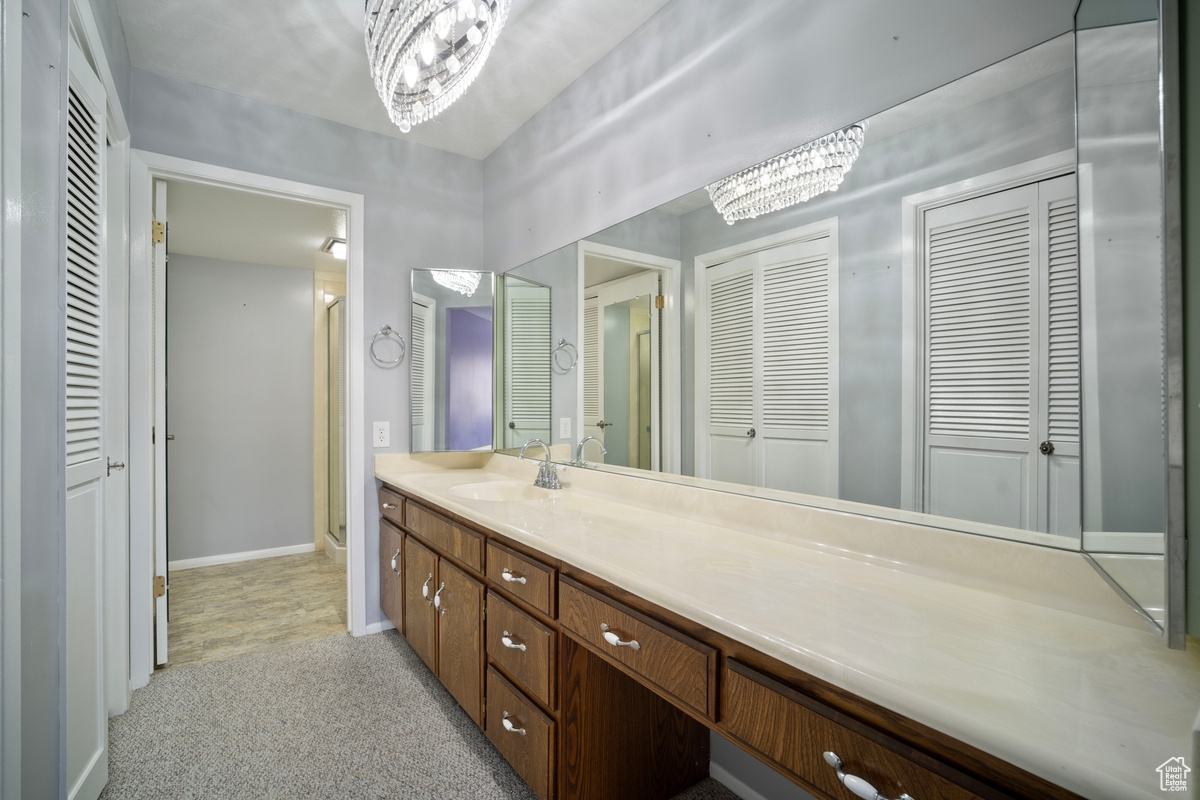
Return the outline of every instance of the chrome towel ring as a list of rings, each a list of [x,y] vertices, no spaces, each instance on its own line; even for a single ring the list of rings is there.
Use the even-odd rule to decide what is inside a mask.
[[[372,360],[379,365],[383,367],[391,367],[400,363],[403,359],[406,353],[406,344],[402,335],[385,324],[381,328],[372,338],[369,350]],[[387,339],[392,338],[399,343],[400,349],[400,353],[395,359],[387,360],[380,358],[375,351],[376,343],[381,338]]]
[[[558,345],[552,353],[552,365],[558,374],[566,374],[576,367],[578,360],[578,353],[576,347],[564,339],[560,339]]]

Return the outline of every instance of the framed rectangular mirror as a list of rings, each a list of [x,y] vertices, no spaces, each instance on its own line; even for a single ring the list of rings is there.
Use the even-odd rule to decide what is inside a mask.
[[[414,269],[412,273],[412,321],[409,341],[411,386],[411,452],[491,450],[493,441],[493,317],[494,275],[489,272]]]

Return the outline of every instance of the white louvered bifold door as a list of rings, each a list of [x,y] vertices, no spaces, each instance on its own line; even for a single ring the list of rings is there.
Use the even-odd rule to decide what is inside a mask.
[[[921,284],[924,302],[925,511],[935,514],[1019,528],[1030,528],[1036,518],[1038,467],[1033,458],[1039,426],[1037,411],[1039,360],[1037,329],[1039,295],[1035,277],[1039,246],[1037,185],[1030,185],[934,209],[925,215]]]
[[[66,172],[62,186],[66,224],[65,261],[65,433],[66,495],[65,600],[66,634],[64,638],[66,778],[65,795],[73,800],[95,800],[107,780],[107,711],[104,686],[104,522],[103,483],[107,470],[101,429],[103,402],[103,347],[105,264],[105,202],[106,102],[103,88],[76,44],[71,39],[69,56],[68,111],[62,123],[67,145]]]
[[[1039,188],[1039,212],[1044,268],[1040,279],[1043,315],[1041,351],[1045,354],[1045,379],[1042,392],[1044,409],[1038,440],[1053,445],[1052,452],[1035,456],[1042,473],[1039,483],[1041,491],[1038,529],[1051,533],[1074,536],[1081,530],[1079,277],[1075,175],[1069,175],[1040,183]]]
[[[504,437],[507,448],[518,447],[532,438],[540,438],[548,442],[551,434],[551,371],[550,290],[546,287],[511,283],[505,288],[505,326],[504,339],[506,348]]]
[[[414,453],[433,450],[434,421],[432,360],[427,356],[433,343],[434,308],[425,302],[415,299],[412,303],[412,315],[409,348],[411,389],[412,427],[412,439],[411,448]]]
[[[756,399],[759,395],[756,365],[756,278],[757,252],[708,269],[706,298],[708,325],[707,347],[708,451],[705,477],[757,486]]]
[[[585,297],[583,313],[584,317],[584,326],[582,349],[580,356],[583,372],[583,436],[594,436],[604,441],[604,429],[598,425],[603,418],[603,390],[602,379],[603,339],[601,327],[601,310],[598,297]]]
[[[761,370],[758,431],[760,486],[832,497],[838,496],[836,361],[837,323],[836,267],[829,237],[816,239],[758,252],[760,287],[760,342],[757,360]]]

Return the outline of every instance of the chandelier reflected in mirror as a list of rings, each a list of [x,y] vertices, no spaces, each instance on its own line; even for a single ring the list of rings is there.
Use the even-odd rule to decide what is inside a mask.
[[[473,295],[481,280],[481,273],[463,270],[431,270],[432,277],[440,285],[468,297]]]
[[[392,121],[403,133],[437,115],[456,101],[477,77],[507,18],[511,0],[365,0],[365,40],[372,78]]]
[[[867,121],[862,121],[787,152],[709,185],[707,189],[714,206],[728,224],[786,208],[828,191],[835,191],[856,160],[863,144]]]

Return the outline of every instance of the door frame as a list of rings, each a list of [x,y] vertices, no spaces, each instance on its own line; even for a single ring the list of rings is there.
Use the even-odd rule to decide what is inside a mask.
[[[584,339],[584,305],[586,293],[584,283],[585,259],[590,255],[621,261],[643,269],[659,272],[665,303],[660,310],[663,334],[660,344],[662,370],[664,378],[660,399],[662,434],[660,472],[680,474],[682,466],[682,423],[681,412],[682,390],[682,261],[586,240],[578,241],[577,258],[577,304],[578,312],[576,341],[582,343]],[[576,405],[575,414],[579,427],[579,438],[583,439],[583,367],[581,362],[577,370]],[[679,354],[674,358],[666,358],[665,354]]]
[[[743,256],[786,245],[826,237],[831,239],[831,271],[834,278],[830,284],[829,299],[832,306],[830,339],[831,383],[829,418],[835,486],[840,487],[840,419],[840,399],[839,302],[840,280],[835,279],[840,269],[839,240],[839,221],[836,216],[695,256],[693,289],[694,307],[694,455],[693,468],[698,477],[702,465],[708,464],[709,450],[709,395],[707,381],[703,379],[708,373],[708,305],[705,299],[708,288],[708,269]]]
[[[357,637],[383,627],[367,624],[365,529],[366,512],[365,469],[363,290],[364,246],[364,196],[358,194],[135,149],[131,159],[129,191],[130,223],[130,420],[154,420],[152,376],[156,367],[149,336],[156,309],[150,292],[154,259],[151,232],[154,179],[164,179],[202,184],[339,209],[347,212],[347,269],[346,273],[348,414],[347,457],[347,602],[349,631]],[[150,423],[130,426],[130,547],[129,552],[130,654],[130,681],[133,689],[146,685],[154,668],[154,601],[152,587],[154,572],[154,449]],[[156,357],[166,359],[160,349]]]
[[[904,197],[901,201],[902,227],[902,344],[901,429],[901,510],[921,511],[923,507],[923,482],[920,478],[924,470],[924,400],[916,395],[924,380],[919,322],[925,317],[917,271],[923,257],[924,221],[926,212],[948,205],[1072,173],[1077,169],[1074,148]],[[1034,531],[1036,543],[1046,544],[1045,537]]]

